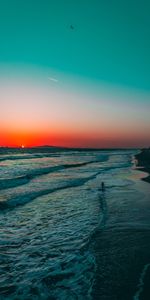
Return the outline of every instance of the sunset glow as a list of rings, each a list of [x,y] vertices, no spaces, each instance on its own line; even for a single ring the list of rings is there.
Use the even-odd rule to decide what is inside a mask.
[[[61,73],[57,75],[60,83],[54,84],[46,80],[46,74],[42,75],[39,83],[39,78],[34,80],[31,77],[32,69],[29,74],[20,79],[18,75],[13,78],[3,78],[0,87],[0,91],[2,98],[1,104],[0,119],[1,146],[21,147],[19,145],[26,145],[26,147],[45,145],[51,145],[73,147],[128,147],[149,146],[149,129],[150,131],[149,117],[150,105],[148,101],[148,93],[143,93],[126,89],[113,88],[112,86],[95,85],[90,81],[86,85],[86,82],[81,80],[80,86],[76,77],[72,78],[68,86],[66,86],[69,79]]]
[[[58,22],[56,27],[57,6],[48,1],[44,0],[45,5],[37,6],[37,10],[33,9],[31,17],[28,3],[24,3],[23,9],[18,5],[18,12],[10,0],[10,10],[14,13],[8,18],[7,14],[8,6],[3,3],[3,13],[0,17],[0,28],[5,29],[2,38],[0,52],[0,146],[6,146],[19,147],[23,144],[27,147],[42,145],[50,145],[80,147],[149,147],[150,131],[149,113],[150,109],[150,86],[148,81],[150,68],[148,64],[149,48],[145,43],[149,40],[146,36],[148,26],[144,27],[144,22],[149,22],[149,15],[146,14],[139,31],[135,7],[131,7],[131,16],[127,5],[124,9],[128,16],[128,23],[130,30],[125,26],[126,22],[125,15],[118,19],[117,11],[112,11],[112,15],[109,19],[109,27],[106,23],[107,5],[97,2],[94,6],[92,1],[87,2],[88,9],[83,17],[78,8],[81,5],[81,12],[83,8],[78,0],[73,10],[71,3],[63,4],[59,1],[60,10],[63,14],[57,18]],[[68,15],[70,15],[76,26],[68,27]],[[10,25],[10,29],[13,23],[12,36],[11,31],[7,30]],[[89,18],[92,22],[89,29]]]

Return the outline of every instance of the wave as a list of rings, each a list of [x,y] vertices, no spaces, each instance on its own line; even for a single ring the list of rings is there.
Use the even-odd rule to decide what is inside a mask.
[[[79,153],[81,157],[86,156],[86,157],[91,156],[91,153],[85,152],[81,153],[77,152],[68,153],[64,152],[58,153],[60,152],[52,152],[48,153],[40,153],[30,154],[32,153],[20,155],[6,155],[4,154],[0,156],[0,162],[10,160],[12,161],[17,160],[22,160],[43,158],[60,157],[61,155],[65,156],[67,153],[67,157],[69,154],[70,158],[72,156],[79,156]],[[103,161],[108,160],[108,156],[107,154],[103,154],[97,155],[97,153],[96,152],[94,156],[100,161]]]
[[[39,197],[49,194],[65,189],[78,187],[83,185],[89,181],[96,178],[101,172],[100,172],[95,173],[95,174],[85,178],[75,179],[68,181],[67,184],[60,187],[47,189],[39,191],[29,192],[27,193],[23,193],[19,195],[7,200],[7,201],[0,202],[0,209],[2,210],[14,208],[17,206],[25,205],[26,204]]]
[[[0,162],[10,160],[12,161],[17,160],[22,160],[26,159],[24,160],[31,159],[46,158],[56,157],[60,157],[60,154],[56,153],[53,153],[49,154],[33,154],[21,155],[17,155],[11,156],[13,155],[9,156],[7,155],[5,156],[4,154],[3,158],[1,155],[0,159]]]
[[[130,167],[130,163],[124,163],[120,164],[120,162],[118,165],[107,167],[105,167],[104,171],[109,171],[115,169],[122,169],[129,168]]]
[[[47,167],[43,168],[35,169],[25,175],[14,178],[2,179],[0,179],[0,190],[17,187],[17,186],[26,184],[30,182],[33,178],[41,176],[46,175],[53,172],[60,171],[64,169],[75,168],[86,166],[86,165],[96,163],[100,161],[89,161],[87,162],[80,163],[74,164],[65,164],[51,167]]]
[[[0,179],[0,190],[7,189],[7,188],[11,188],[21,185],[26,184],[31,180],[27,177],[29,176],[23,175],[25,176],[21,176],[16,178]]]
[[[8,156],[0,157],[0,162],[8,160],[17,160],[28,159],[37,158],[41,156],[35,155],[18,155],[16,156]]]
[[[140,275],[138,287],[137,285],[137,289],[138,288],[136,293],[133,298],[133,300],[139,300],[140,298],[141,293],[143,292],[144,284],[144,279],[146,275],[147,271],[150,267],[150,263],[149,263],[145,265],[144,265],[143,269]]]

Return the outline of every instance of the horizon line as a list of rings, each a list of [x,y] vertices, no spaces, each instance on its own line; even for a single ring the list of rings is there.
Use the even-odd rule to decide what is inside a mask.
[[[84,147],[80,146],[82,147],[72,146],[63,146],[47,145],[36,145],[34,146],[23,146],[25,147],[19,146],[0,146],[0,150],[1,148],[18,149],[23,149],[21,150],[36,148],[50,148],[67,149],[84,149],[99,150],[103,150],[108,149],[106,150],[113,149],[149,149],[150,147],[135,146],[131,147],[129,146],[121,147],[123,146],[117,147]]]

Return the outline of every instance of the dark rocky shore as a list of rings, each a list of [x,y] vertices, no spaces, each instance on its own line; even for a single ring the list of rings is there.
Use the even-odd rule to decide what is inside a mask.
[[[141,169],[149,174],[146,178],[141,179],[150,183],[150,148],[146,149],[142,149],[142,151],[134,157],[137,159],[137,167],[140,167],[140,169],[143,168]]]

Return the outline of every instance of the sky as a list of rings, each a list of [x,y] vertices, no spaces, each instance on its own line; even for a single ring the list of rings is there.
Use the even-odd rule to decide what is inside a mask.
[[[150,146],[150,41],[150,20],[149,16],[150,2],[145,0],[128,0],[124,1],[116,0],[75,0],[28,0],[24,1],[16,0],[1,0],[0,5],[0,146],[22,146],[51,145],[77,147],[145,147]]]

